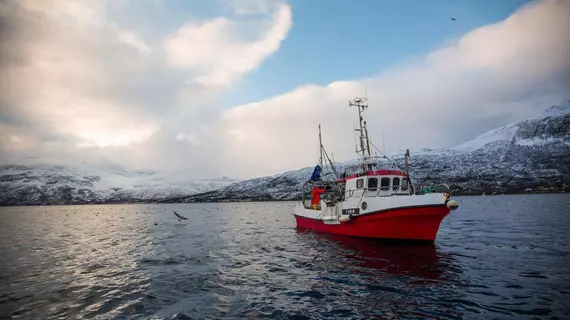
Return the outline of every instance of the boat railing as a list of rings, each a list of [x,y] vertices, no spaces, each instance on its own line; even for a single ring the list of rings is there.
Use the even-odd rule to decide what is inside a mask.
[[[318,185],[326,188],[323,195],[321,196],[321,200],[325,202],[326,206],[329,207],[336,205],[340,201],[342,201],[343,195],[343,191],[339,185],[334,181],[308,181],[303,184],[301,194],[301,199],[303,206],[307,209],[311,209],[310,203],[312,186]],[[321,210],[319,203],[317,210]],[[306,202],[308,199],[309,203]]]
[[[340,186],[332,182],[316,183],[317,184],[323,184],[329,187],[321,199],[324,201],[327,207],[335,206],[340,201],[354,196],[355,192],[361,192],[358,198],[385,197],[407,195],[413,194],[420,195],[428,193],[438,192],[438,189],[433,189],[428,192],[413,192],[410,185],[406,183],[407,184],[392,185],[383,187],[379,186],[371,188],[367,188],[365,187],[357,189],[342,190]],[[310,200],[311,198],[309,190],[307,190],[302,192],[302,204],[306,209],[310,209]],[[311,184],[313,183],[306,183],[304,187]],[[402,187],[407,187],[406,190],[402,190]],[[319,204],[318,210],[322,209]]]
[[[410,190],[410,185],[400,184],[386,187],[382,187],[368,188],[365,187],[357,189],[350,189],[345,191],[344,194],[345,198],[353,197],[356,191],[361,191],[362,193],[361,197],[385,197],[397,195],[411,195]],[[417,195],[421,195],[433,193],[447,193],[452,194],[454,190],[453,190],[447,185],[444,184],[433,187],[420,186],[413,194]],[[406,186],[409,188],[403,192],[401,189],[402,186]],[[387,191],[393,191],[389,193]]]
[[[458,191],[456,190],[452,190],[452,189],[449,185],[445,184],[439,184],[437,185],[428,186],[420,185],[418,188],[416,194],[419,195],[427,194],[432,193],[447,193],[451,194],[455,191]]]

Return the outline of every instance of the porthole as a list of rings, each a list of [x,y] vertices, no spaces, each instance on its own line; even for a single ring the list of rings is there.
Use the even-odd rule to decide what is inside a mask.
[[[363,202],[361,206],[362,208],[362,210],[366,210],[367,208],[367,202]]]

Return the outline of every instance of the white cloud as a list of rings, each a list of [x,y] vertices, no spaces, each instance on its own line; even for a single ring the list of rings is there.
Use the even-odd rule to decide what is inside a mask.
[[[164,39],[148,40],[134,29],[126,29],[117,21],[111,20],[109,14],[117,5],[122,10],[131,5],[157,5],[140,1],[120,1],[14,0],[0,3],[1,32],[0,67],[4,80],[0,84],[0,147],[4,161],[23,161],[31,158],[38,161],[51,161],[80,162],[88,158],[93,162],[97,156],[133,168],[147,169],[152,168],[197,167],[205,165],[196,155],[201,149],[217,110],[212,108],[220,91],[260,65],[263,60],[276,51],[292,25],[290,8],[282,2],[274,13],[268,12],[263,20],[252,25],[248,19],[237,21],[224,17],[202,22],[188,21],[176,32],[163,34]],[[170,70],[168,62],[181,58],[182,69]],[[256,39],[244,39],[243,34],[251,33],[252,27],[262,34]],[[159,26],[162,21],[151,21]],[[176,136],[187,137],[176,141]]]
[[[135,48],[141,52],[144,53],[148,53],[152,50],[151,49],[136,33],[130,31],[124,30],[120,30],[118,36],[120,40],[121,41]]]
[[[171,36],[165,40],[164,47],[169,63],[175,67],[194,70],[198,73],[195,81],[203,85],[226,87],[236,82],[243,75],[258,67],[261,61],[276,51],[286,36],[292,24],[292,16],[290,7],[285,4],[281,4],[273,15],[272,26],[257,41],[250,41],[240,38],[239,31],[239,23],[225,18],[219,18],[201,23],[189,23],[184,25]]]
[[[273,173],[298,167],[314,165],[317,159],[317,124],[322,123],[325,146],[339,160],[355,157],[351,117],[357,123],[356,110],[348,108],[348,100],[368,92],[370,108],[366,111],[371,137],[377,147],[382,149],[382,133],[385,137],[387,152],[426,147],[447,147],[460,143],[497,126],[525,117],[570,97],[570,39],[565,31],[570,29],[570,1],[553,0],[533,3],[522,8],[504,21],[477,29],[463,36],[458,42],[435,51],[422,60],[363,80],[337,82],[326,86],[307,86],[268,100],[237,107],[224,113],[222,127],[227,128],[227,144],[234,162],[244,164],[243,173],[254,175]]]
[[[8,22],[0,35],[6,45],[0,47],[0,72],[11,81],[0,83],[0,149],[5,162],[23,160],[63,162],[117,163],[132,169],[191,170],[197,175],[257,176],[313,165],[318,157],[317,130],[322,123],[324,144],[338,161],[354,157],[352,122],[357,120],[355,110],[348,107],[348,100],[368,92],[370,108],[366,111],[371,137],[379,148],[384,133],[388,153],[397,149],[452,146],[494,127],[531,115],[551,104],[567,99],[570,93],[570,39],[565,32],[570,29],[570,1],[552,0],[530,3],[504,21],[477,29],[421,59],[363,79],[334,82],[326,86],[306,85],[273,98],[221,111],[215,108],[215,99],[221,90],[234,84],[278,49],[292,25],[291,8],[281,2],[242,0],[234,3],[232,11],[240,17],[221,17],[207,21],[189,21],[157,42],[108,20],[105,13],[108,8],[95,1],[80,9],[67,8],[64,22],[45,14],[48,9],[58,12],[57,2],[25,2],[42,5],[40,9],[18,6],[15,1],[0,7],[0,18]]]

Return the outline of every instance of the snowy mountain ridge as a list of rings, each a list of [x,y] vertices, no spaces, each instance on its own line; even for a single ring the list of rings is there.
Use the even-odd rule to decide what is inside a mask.
[[[552,123],[552,118],[563,118],[570,114],[570,100],[568,100],[559,105],[554,105],[545,110],[542,115],[494,129],[484,133],[473,139],[451,149],[464,152],[468,152],[483,148],[490,144],[496,144],[497,142],[510,143],[527,146],[536,145],[540,145],[559,142],[566,144],[570,144],[570,138],[560,126],[568,124],[562,120],[560,123]],[[557,131],[562,134],[553,134],[553,130]],[[532,129],[536,129],[536,132],[528,132]]]
[[[528,190],[570,190],[570,101],[550,107],[541,115],[491,130],[454,148],[411,150],[410,171],[413,183],[418,186],[446,183],[462,194],[500,193],[521,192]],[[0,167],[0,205],[78,204],[99,203],[236,201],[261,200],[290,200],[299,198],[301,185],[311,176],[313,166],[269,176],[241,181],[229,178],[209,179],[188,178],[184,173],[129,172],[120,168],[104,169],[89,167],[76,168],[51,165],[35,166],[5,165]],[[387,155],[391,161],[403,169],[403,153]],[[358,163],[356,159],[334,164],[339,171]]]
[[[550,107],[542,115],[497,128],[484,133],[473,139],[453,148],[432,150],[426,149],[411,153],[410,164],[410,174],[415,185],[434,185],[447,184],[461,194],[506,193],[524,192],[530,190],[570,190],[570,100],[562,104]],[[217,190],[191,196],[168,199],[164,202],[182,202],[272,200],[291,200],[300,198],[300,187],[311,175],[313,167],[307,167],[301,169],[284,173],[280,175],[237,182]],[[392,154],[387,157],[403,169],[403,158],[401,154]],[[335,164],[340,172],[348,166],[356,164],[357,159]]]
[[[554,105],[545,110],[542,115],[543,117],[554,116],[561,116],[570,113],[570,99],[569,99],[557,105]]]
[[[6,205],[27,204],[73,204],[94,203],[143,202],[159,199],[199,193],[217,189],[239,180],[224,177],[217,179],[191,179],[175,173],[131,172],[116,169],[104,170],[92,167],[88,168],[71,167],[54,165],[40,165],[31,167],[18,165],[5,165],[0,167],[0,204]]]

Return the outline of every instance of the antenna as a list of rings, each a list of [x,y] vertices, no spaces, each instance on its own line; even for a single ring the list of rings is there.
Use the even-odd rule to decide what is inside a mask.
[[[349,106],[355,106],[358,108],[359,118],[359,129],[354,129],[359,132],[360,148],[355,151],[362,156],[362,165],[364,170],[369,171],[368,164],[370,156],[370,143],[368,137],[368,133],[366,127],[366,121],[364,121],[362,114],[365,109],[368,108],[367,99],[365,98],[356,97],[354,100],[349,100]],[[366,142],[366,148],[365,145],[365,140]]]
[[[384,133],[382,130],[382,144],[384,156],[386,153],[385,148],[385,144]]]
[[[366,121],[364,121],[364,125],[365,135],[367,151],[369,156],[371,155],[370,152],[370,148],[369,137],[367,127]]]
[[[320,152],[319,165],[321,165],[322,167],[323,157],[323,149],[321,133],[321,127],[320,123],[318,127],[319,131],[319,148]]]
[[[365,133],[364,128],[365,130],[365,122],[363,123],[364,119],[363,118],[362,113],[368,106],[366,103],[367,98],[360,98],[358,97],[353,100],[349,100],[349,106],[355,106],[358,108],[359,116],[359,129],[354,129],[359,132],[360,146],[360,150],[357,150],[357,152],[362,152],[362,156],[366,158],[366,154],[365,151],[366,151],[364,142],[365,140],[365,136],[364,138]]]

